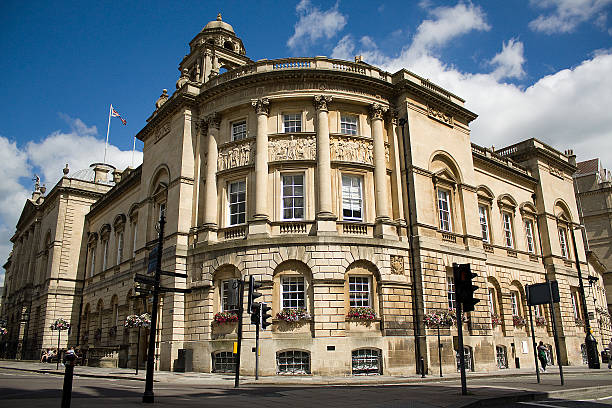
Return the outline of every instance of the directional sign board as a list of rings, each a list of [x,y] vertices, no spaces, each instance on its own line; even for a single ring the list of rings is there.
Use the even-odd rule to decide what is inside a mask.
[[[551,288],[549,290],[549,284],[548,282],[531,285],[526,285],[527,297],[527,301],[529,306],[533,306],[543,304],[547,304],[551,301],[550,297],[550,293],[552,290],[553,303],[559,303],[560,301],[558,285],[558,281],[550,281]]]
[[[161,271],[160,273],[163,275],[177,277],[183,278],[187,278],[187,274],[175,272],[167,271]]]
[[[148,268],[146,272],[151,273],[155,272],[157,265],[157,260],[158,248],[156,245],[150,252],[148,258]]]
[[[136,282],[149,285],[153,285],[155,284],[155,280],[154,277],[141,274],[136,274],[134,280]]]

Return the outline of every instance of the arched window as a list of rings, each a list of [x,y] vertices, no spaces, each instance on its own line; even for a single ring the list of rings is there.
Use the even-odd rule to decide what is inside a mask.
[[[221,267],[215,272],[214,279],[215,286],[214,305],[215,312],[231,311],[235,311],[238,306],[232,295],[231,297],[232,289],[231,285],[233,279],[240,279],[240,273],[236,267],[232,265],[226,265]]]
[[[437,152],[431,161],[429,169],[433,174],[432,178],[435,202],[436,217],[439,231],[446,232],[454,232],[461,233],[461,209],[459,205],[461,201],[457,190],[457,186],[461,181],[460,171],[451,156],[444,152]]]
[[[231,41],[225,41],[223,46],[225,47],[223,48],[230,50],[230,51],[234,51],[236,49]]]
[[[278,303],[273,305],[273,315],[285,309],[299,309],[308,312],[312,310],[312,283],[312,275],[309,267],[298,261],[287,261],[280,264],[276,269],[274,275],[274,284],[275,298],[278,299]]]
[[[231,351],[222,351],[213,353],[213,373],[235,373],[235,367],[236,363],[235,356]]]
[[[117,216],[114,222],[115,237],[116,243],[116,264],[118,265],[122,263],[124,259],[124,234],[126,219],[125,215],[121,214],[122,215]]]
[[[284,374],[297,375],[300,374],[310,374],[310,353],[306,351],[296,350],[287,350],[289,351],[277,352],[277,374]]]
[[[380,349],[358,349],[352,351],[352,375],[378,375],[382,374],[382,354]]]
[[[358,261],[348,266],[345,276],[345,299],[347,299],[347,314],[351,308],[369,308],[373,310],[376,315],[379,315],[378,304],[378,272],[375,266],[366,261]]]

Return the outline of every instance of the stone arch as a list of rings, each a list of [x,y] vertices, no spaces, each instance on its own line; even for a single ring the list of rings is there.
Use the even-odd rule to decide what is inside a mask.
[[[381,274],[377,266],[372,262],[368,260],[364,259],[358,259],[349,264],[345,271],[345,277],[349,273],[351,269],[355,269],[360,268],[369,271],[375,278],[379,283],[381,279]]]
[[[109,234],[111,230],[111,225],[107,223],[103,225],[102,226],[99,231],[99,233],[100,237],[104,237],[104,236]]]
[[[558,220],[570,223],[572,219],[570,208],[568,204],[562,199],[558,198],[555,202],[554,207],[554,213]]]
[[[283,303],[283,294],[282,290],[283,280],[286,277],[303,277],[304,307],[312,314],[314,311],[314,302],[313,273],[310,267],[306,264],[298,260],[290,259],[279,264],[274,270],[272,279],[273,285],[273,290],[272,315],[274,315],[282,310],[285,306]]]
[[[288,247],[282,247],[278,248],[278,251],[274,252],[273,258],[270,262],[270,267],[266,268],[269,274],[270,278],[272,277],[276,268],[284,262],[292,260],[298,261],[304,263],[313,272],[316,266],[314,261],[311,257],[311,253],[306,251],[305,246],[290,246]]]
[[[350,246],[350,252],[345,252],[343,261],[342,262],[342,266],[345,270],[352,264],[361,261],[371,264],[376,270],[378,275],[376,278],[380,280],[383,274],[390,274],[390,266],[382,266],[389,264],[388,259],[383,259],[383,256],[379,253],[372,253],[372,248],[361,246]],[[344,279],[344,276],[340,277]],[[377,266],[380,265],[380,268]]]
[[[505,315],[504,304],[502,296],[502,287],[500,283],[496,277],[492,276],[487,276],[487,285],[491,285],[495,292],[495,298],[494,300],[496,309],[495,311],[497,315],[501,318],[501,326],[505,331],[505,322],[503,316]]]
[[[170,180],[170,172],[169,167],[165,164],[160,164],[155,170],[152,174],[151,181],[149,187],[149,196],[152,197],[158,194],[163,190],[166,190],[169,184]]]
[[[365,283],[363,278],[368,277],[369,279],[369,289],[370,303],[368,307],[373,308],[377,316],[381,316],[381,302],[380,289],[381,275],[376,265],[368,260],[360,259],[350,264],[346,269],[344,275],[344,283],[345,315],[347,315],[351,306],[351,300],[350,281],[351,277],[360,279],[362,280],[361,284]]]
[[[510,211],[513,212],[518,205],[517,201],[509,194],[507,193],[502,193],[497,199],[498,206],[501,208],[505,208]]]
[[[117,230],[123,227],[123,226],[126,222],[127,218],[126,218],[125,214],[121,213],[122,214],[118,214],[114,219],[113,224],[114,230]]]
[[[137,203],[133,203],[130,207],[128,213],[128,217],[133,220],[133,219],[137,217],[138,215],[139,204]]]
[[[479,199],[482,199],[491,203],[494,200],[495,196],[491,189],[488,187],[484,185],[479,185],[477,188],[477,195]]]
[[[451,178],[456,183],[462,183],[463,178],[460,167],[454,158],[447,152],[442,150],[433,151],[429,161],[429,170],[434,174],[439,176],[442,175]]]

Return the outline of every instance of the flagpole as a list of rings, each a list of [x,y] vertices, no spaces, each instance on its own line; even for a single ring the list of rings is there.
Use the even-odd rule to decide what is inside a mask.
[[[133,142],[133,148],[132,153],[131,166],[133,169],[134,165],[134,157],[135,147],[136,139],[134,135]]]
[[[104,154],[104,158],[103,163],[106,164],[106,158],[107,150],[109,135],[110,125],[112,108],[112,104],[110,104],[109,111],[108,119],[107,132],[105,145]]]

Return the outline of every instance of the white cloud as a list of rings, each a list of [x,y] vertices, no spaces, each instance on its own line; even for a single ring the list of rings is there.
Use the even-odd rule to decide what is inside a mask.
[[[15,227],[26,200],[31,194],[33,183],[32,178],[35,172],[41,175],[42,182],[46,183],[48,192],[63,175],[62,170],[67,162],[71,170],[69,176],[79,169],[88,168],[91,163],[103,161],[105,140],[98,137],[96,126],[89,127],[79,119],[75,119],[62,115],[71,128],[69,132],[55,131],[38,142],[30,142],[22,148],[4,137],[0,136],[0,172],[0,241],[0,286],[4,279],[4,271],[1,267],[7,259],[13,245],[9,240],[15,231]],[[131,165],[132,151],[123,151],[109,143],[106,161],[120,169]],[[142,161],[142,152],[136,151],[134,157],[134,166],[138,166]]]
[[[612,3],[612,0],[529,0],[532,6],[545,9],[553,9],[550,14],[541,14],[534,20],[529,23],[529,28],[535,31],[543,32],[548,34],[557,33],[566,33],[571,32],[581,23],[595,19],[596,24],[605,24],[607,14],[604,9]]]
[[[347,17],[339,12],[337,5],[326,11],[322,11],[318,8],[311,5],[309,0],[301,0],[296,7],[296,11],[299,17],[298,22],[294,25],[295,32],[286,43],[292,49],[305,49],[311,44],[320,39],[325,38],[330,39],[343,29],[347,21]]]
[[[490,64],[496,67],[492,74],[496,79],[511,78],[515,78],[519,79],[525,76],[525,72],[523,69],[523,65],[525,61],[524,54],[524,48],[523,43],[514,39],[510,39],[507,43],[503,42],[503,47],[501,52],[495,55]]]
[[[331,56],[333,58],[348,60],[351,60],[353,57],[353,52],[355,48],[355,45],[350,35],[346,35],[341,38],[333,50]]]

